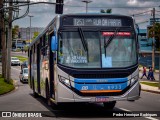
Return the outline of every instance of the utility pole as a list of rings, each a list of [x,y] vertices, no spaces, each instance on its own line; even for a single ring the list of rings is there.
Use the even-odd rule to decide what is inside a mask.
[[[155,65],[155,48],[154,50],[155,44],[155,9],[154,7],[152,13],[153,11],[153,34],[152,47],[152,67],[154,71]]]
[[[29,40],[30,38],[29,43],[31,43],[31,17],[35,17],[31,15],[28,15],[29,18],[30,16],[30,27],[29,31],[30,29],[29,33],[30,31],[29,36]]]
[[[158,87],[160,90],[160,51],[159,54],[159,87]]]
[[[88,11],[88,3],[91,3],[93,1],[89,0],[82,0],[82,2],[86,3],[86,14]]]
[[[9,21],[8,26],[8,32],[7,47],[7,82],[9,83],[11,79],[11,50],[12,36],[12,9],[14,8],[9,8],[9,18],[8,23]],[[12,6],[13,5],[12,0],[9,0],[9,6]]]
[[[0,21],[1,25],[0,23],[1,33],[1,51],[2,55],[1,53],[2,57],[1,59],[2,63],[2,76],[6,81],[7,76],[6,75],[6,68],[7,70],[6,63],[7,65],[6,58],[7,58],[6,55],[7,54],[6,51],[6,44],[5,31],[5,27],[4,14],[4,10],[1,10],[0,13]],[[0,0],[0,9],[3,9],[4,5],[4,0]]]
[[[3,49],[2,42],[3,42],[3,38],[2,35],[4,31],[2,30],[4,30],[3,27],[3,11],[0,11],[0,37],[1,47],[0,45],[1,49]],[[3,0],[1,0],[0,3],[0,9],[3,8]],[[3,70],[2,71],[2,75],[4,78],[3,74]],[[3,55],[2,58],[3,59]],[[3,62],[3,60],[1,61]],[[1,68],[3,69],[3,67]],[[2,51],[3,53],[3,50]],[[2,65],[3,65],[3,64],[2,63]]]

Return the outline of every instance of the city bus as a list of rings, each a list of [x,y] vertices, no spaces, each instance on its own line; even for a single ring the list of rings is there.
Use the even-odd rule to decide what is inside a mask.
[[[111,109],[113,109],[117,101],[134,101],[139,99],[140,95],[140,91],[141,87],[138,78],[139,78],[138,59],[138,49],[137,30],[134,19],[130,16],[118,15],[96,14],[65,14],[56,16],[48,25],[45,29],[31,44],[29,48],[29,55],[28,53],[29,61],[29,83],[30,87],[33,91],[34,96],[41,96],[46,98],[48,104],[50,102],[55,104],[70,103],[103,103],[104,107]]]

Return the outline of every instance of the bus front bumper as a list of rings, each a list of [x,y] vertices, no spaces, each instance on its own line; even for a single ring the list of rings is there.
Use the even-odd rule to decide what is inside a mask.
[[[85,96],[80,96],[75,93],[71,90],[62,84],[58,84],[61,86],[58,88],[61,88],[57,91],[59,91],[56,102],[58,103],[59,102],[97,102],[97,97],[103,97],[107,97],[107,101],[123,101],[127,100],[132,101],[136,100],[140,98],[140,83],[137,81],[131,88],[122,95],[114,96],[96,96],[96,97],[94,96],[95,97]]]

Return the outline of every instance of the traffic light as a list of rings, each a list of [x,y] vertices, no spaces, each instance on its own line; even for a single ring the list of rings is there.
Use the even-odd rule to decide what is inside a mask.
[[[63,14],[63,1],[65,0],[56,0],[55,13],[58,14]]]

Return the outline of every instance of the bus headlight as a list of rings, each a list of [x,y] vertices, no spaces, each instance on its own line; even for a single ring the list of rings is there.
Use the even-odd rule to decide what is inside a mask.
[[[60,82],[68,87],[71,87],[70,80],[61,76],[59,76],[59,78]]]
[[[138,81],[138,76],[133,77],[130,81],[130,86],[131,86]]]

